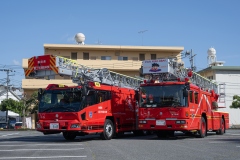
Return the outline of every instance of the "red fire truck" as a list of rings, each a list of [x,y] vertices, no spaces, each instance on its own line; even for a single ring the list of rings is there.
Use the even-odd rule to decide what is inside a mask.
[[[145,78],[144,83],[140,85],[139,96],[139,123],[138,127],[142,130],[156,131],[158,137],[173,136],[175,131],[181,131],[188,134],[193,133],[202,138],[206,136],[208,131],[213,131],[219,134],[224,134],[225,130],[229,128],[229,113],[217,111],[218,107],[218,85],[192,71],[189,69],[185,69],[182,64],[170,59],[160,59],[156,60],[146,60],[142,62],[141,73]]]
[[[109,140],[116,134],[120,135],[127,131],[133,131],[137,133],[142,132],[137,130],[136,131],[137,124],[135,108],[135,95],[141,81],[135,78],[109,71],[108,69],[95,69],[80,65],[74,61],[63,57],[48,55],[42,55],[44,56],[33,57],[28,60],[28,69],[25,70],[25,76],[28,76],[36,78],[54,79],[56,75],[70,76],[74,83],[79,84],[76,86],[69,86],[57,84],[49,84],[46,89],[39,89],[38,94],[39,103],[38,114],[37,131],[43,132],[45,134],[63,133],[64,138],[67,140],[73,140],[77,136],[81,136],[93,133],[100,133],[102,139]]]

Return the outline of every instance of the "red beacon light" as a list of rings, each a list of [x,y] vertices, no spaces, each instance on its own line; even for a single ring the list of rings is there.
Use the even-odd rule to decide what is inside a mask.
[[[185,77],[184,80],[186,82],[190,81],[189,80],[189,78]]]
[[[188,69],[187,72],[188,77],[192,77],[193,73],[191,69]]]
[[[151,83],[155,83],[155,80],[151,79],[152,80],[146,80],[142,81],[145,83],[143,84]]]
[[[88,87],[94,87],[95,86],[94,82],[88,82]]]
[[[151,79],[150,82],[151,83],[155,83],[155,80]]]

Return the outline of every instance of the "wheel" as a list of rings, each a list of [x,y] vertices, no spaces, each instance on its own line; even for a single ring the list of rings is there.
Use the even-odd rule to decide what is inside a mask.
[[[63,137],[67,140],[74,140],[76,138],[76,134],[75,133],[67,132],[63,132]]]
[[[104,128],[102,133],[100,135],[103,140],[108,140],[112,139],[112,138],[114,134],[115,133],[113,124],[111,120],[107,119],[106,119],[104,124]]]
[[[220,128],[217,132],[216,130],[216,134],[221,135],[223,135],[225,132],[225,123],[223,117],[221,120]]]
[[[198,138],[204,138],[206,135],[207,134],[206,123],[205,119],[202,117],[201,116],[201,120],[199,133]]]

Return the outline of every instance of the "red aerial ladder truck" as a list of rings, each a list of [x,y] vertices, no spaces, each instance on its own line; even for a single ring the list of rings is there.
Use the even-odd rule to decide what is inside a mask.
[[[140,86],[139,93],[139,110],[138,114],[139,120],[139,129],[144,130],[155,131],[159,137],[173,136],[175,131],[181,131],[188,134],[193,133],[202,138],[206,136],[208,131],[213,131],[220,135],[225,133],[225,130],[229,128],[229,113],[217,111],[218,105],[218,85],[194,72],[189,69],[183,68],[183,64],[179,63],[175,60],[171,59],[159,59],[157,60],[146,60],[142,62],[141,74],[144,78],[143,82]]]
[[[133,131],[137,133],[142,132],[137,130],[137,123],[135,108],[137,90],[142,80],[113,72],[105,68],[99,69],[94,69],[78,64],[73,60],[58,56],[48,55],[43,55],[41,56],[36,56],[28,59],[28,67],[25,71],[25,75],[26,77],[54,79],[56,75],[70,76],[74,83],[79,84],[76,86],[70,86],[59,84],[50,84],[44,89],[39,88],[38,95],[38,101],[39,99],[37,130],[46,134],[63,133],[64,138],[67,140],[73,140],[77,136],[81,136],[93,133],[100,133],[102,139],[110,140],[115,134],[121,134],[127,131]]]

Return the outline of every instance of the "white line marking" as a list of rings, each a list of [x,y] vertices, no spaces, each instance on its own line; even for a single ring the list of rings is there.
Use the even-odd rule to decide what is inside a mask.
[[[215,141],[217,142],[210,142],[208,143],[216,144],[223,143],[227,143],[225,142]]]
[[[1,135],[1,137],[9,136],[18,134],[20,133],[15,133],[11,134]]]
[[[1,146],[7,146],[5,147],[10,146],[38,146],[36,145],[41,146],[39,145],[45,146],[49,146],[54,145],[55,147],[56,144],[61,145],[57,143],[53,143],[55,144],[30,144],[16,145],[4,145],[6,144],[0,145]],[[72,147],[73,143],[70,144],[64,143],[61,144],[65,146],[67,145],[71,145]],[[74,144],[75,146],[78,145],[83,145],[81,144]]]
[[[240,136],[240,134],[235,134],[227,133],[225,134],[236,136]]]
[[[240,147],[240,146],[236,146],[236,147]]]
[[[7,150],[0,150],[0,152],[2,152],[9,151],[7,152],[16,151],[27,151],[25,150],[30,151],[37,151],[35,150],[40,151],[55,151],[70,150],[80,150],[85,148],[72,148],[70,149],[21,149]]]
[[[10,159],[36,159],[34,158],[39,159],[46,159],[61,158],[66,158],[64,159],[69,158],[85,158],[88,156],[83,155],[85,156],[56,156],[42,157],[1,157],[0,159],[5,159],[3,160]]]

